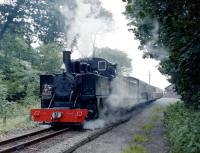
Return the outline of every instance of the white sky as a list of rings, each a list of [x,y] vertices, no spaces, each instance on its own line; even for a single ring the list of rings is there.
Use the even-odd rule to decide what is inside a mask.
[[[98,47],[103,47],[107,46],[114,49],[116,48],[123,51],[127,53],[132,60],[132,63],[133,71],[130,76],[133,76],[142,80],[146,82],[149,82],[149,70],[151,74],[151,84],[155,86],[159,87],[163,89],[167,86],[169,85],[169,83],[166,79],[166,77],[161,74],[157,69],[156,67],[158,66],[159,62],[152,59],[143,59],[142,56],[142,51],[138,50],[138,46],[139,44],[138,40],[135,40],[134,37],[133,33],[129,32],[128,31],[127,23],[128,23],[125,16],[121,13],[125,10],[124,9],[126,3],[124,3],[120,0],[101,0],[103,4],[103,7],[107,9],[112,12],[114,21],[114,30],[100,38],[98,38],[96,42]]]

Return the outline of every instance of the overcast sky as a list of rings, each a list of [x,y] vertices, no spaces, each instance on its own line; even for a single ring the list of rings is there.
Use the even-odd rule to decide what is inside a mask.
[[[146,82],[149,82],[149,70],[151,74],[151,84],[156,86],[162,88],[162,89],[169,85],[169,83],[166,79],[166,77],[161,74],[157,69],[159,62],[152,59],[143,59],[142,56],[142,51],[138,50],[138,46],[139,44],[138,40],[135,40],[134,37],[133,33],[127,31],[128,28],[127,25],[128,22],[125,17],[122,13],[124,9],[126,3],[124,3],[120,0],[101,0],[103,4],[103,8],[104,7],[112,12],[114,20],[114,24],[112,25],[114,29],[114,30],[109,33],[98,38],[96,44],[100,47],[108,46],[109,47],[114,49],[115,48],[119,49],[127,53],[132,60],[133,71],[131,75],[142,80]]]

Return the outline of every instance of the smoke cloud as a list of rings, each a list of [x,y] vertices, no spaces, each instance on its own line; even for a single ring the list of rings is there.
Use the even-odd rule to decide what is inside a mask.
[[[100,114],[99,119],[93,121],[89,121],[85,122],[83,127],[86,129],[92,129],[101,128],[112,123],[113,123],[126,119],[131,116],[131,113],[124,112],[127,110],[131,108],[137,104],[137,92],[136,87],[137,89],[137,85],[135,82],[135,87],[130,90],[128,81],[127,83],[126,83],[123,78],[118,78],[118,77],[114,79],[111,84],[112,91],[110,96],[108,97],[104,103],[104,107],[105,106],[101,111]],[[132,83],[134,84],[134,80]],[[130,92],[131,90],[131,94]]]
[[[169,57],[169,53],[168,49],[164,46],[160,46],[156,45],[159,39],[159,33],[158,35],[159,29],[159,24],[157,20],[156,19],[153,23],[153,28],[151,32],[152,38],[151,36],[151,40],[146,43],[144,47],[144,51],[147,52],[148,52],[153,55],[156,59],[161,60],[161,61],[164,60]],[[148,20],[150,19],[145,19]]]
[[[87,57],[91,55],[92,53],[93,48],[94,44],[93,44],[97,35],[99,35],[103,34],[110,29],[112,22],[112,14],[101,6],[101,2],[98,0],[66,0],[66,1],[65,5],[60,8],[61,13],[65,16],[66,32],[66,42],[65,47],[68,48],[74,48],[74,47],[80,51],[80,53],[83,57]]]

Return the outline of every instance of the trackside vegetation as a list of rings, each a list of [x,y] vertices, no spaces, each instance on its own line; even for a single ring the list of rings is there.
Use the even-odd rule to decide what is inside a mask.
[[[10,131],[19,129],[20,130],[24,129],[39,126],[31,120],[30,115],[30,109],[33,108],[39,108],[40,104],[38,101],[40,99],[36,98],[30,97],[29,96],[28,101],[29,102],[25,101],[19,103],[15,102],[9,102],[7,103],[7,107],[5,107],[1,113],[0,120],[0,134],[5,134]]]
[[[179,102],[176,102],[178,103],[168,106],[164,114],[164,120],[166,127],[168,140],[169,140],[170,149],[171,153],[199,153],[200,151],[200,112],[193,110],[195,109],[190,108],[186,108],[183,103]]]

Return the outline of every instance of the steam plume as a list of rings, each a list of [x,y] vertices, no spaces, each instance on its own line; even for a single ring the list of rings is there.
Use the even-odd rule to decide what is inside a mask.
[[[112,21],[112,14],[106,10],[101,6],[101,2],[98,0],[66,0],[66,4],[60,8],[60,11],[64,14],[66,21],[66,36],[67,40],[66,41],[65,47],[70,48],[76,47],[80,52],[80,54],[84,57],[86,57],[92,54],[93,46],[92,41],[93,43],[96,36],[96,35],[100,35],[106,32],[106,31],[110,29],[108,28]]]

